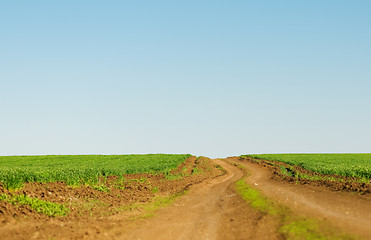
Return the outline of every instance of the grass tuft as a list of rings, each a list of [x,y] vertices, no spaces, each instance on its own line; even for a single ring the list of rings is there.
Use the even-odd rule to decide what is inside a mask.
[[[249,205],[256,210],[264,214],[268,214],[276,218],[280,223],[279,232],[283,235],[284,239],[294,240],[299,239],[307,240],[322,239],[357,239],[352,236],[346,235],[342,235],[338,233],[333,232],[328,229],[321,228],[321,224],[318,220],[300,217],[293,215],[287,207],[276,205],[271,201],[260,193],[258,190],[254,189],[247,184],[243,178],[235,183],[236,190]]]
[[[250,187],[245,183],[244,179],[241,179],[235,183],[237,193],[239,193],[246,202],[250,204],[250,206],[257,210],[261,212],[266,213],[276,214],[275,208],[268,202],[268,199],[261,195],[257,190]]]
[[[121,211],[125,211],[140,210],[140,214],[132,218],[136,219],[152,217],[158,209],[163,208],[168,206],[179,197],[187,193],[189,191],[184,190],[168,196],[160,196],[154,197],[150,203],[135,203],[128,206],[124,206],[116,209],[116,210]]]
[[[18,204],[23,205],[27,205],[31,207],[33,209],[40,213],[46,214],[46,215],[55,217],[58,216],[67,216],[70,210],[66,207],[63,205],[38,199],[39,198],[32,198],[25,195],[15,195],[1,194],[0,196],[0,200],[8,202],[14,205]]]

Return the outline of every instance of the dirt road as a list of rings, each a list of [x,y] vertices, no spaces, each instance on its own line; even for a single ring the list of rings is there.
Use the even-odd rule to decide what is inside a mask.
[[[247,161],[242,161],[235,158],[229,158],[227,161],[241,164],[245,166],[251,174],[246,180],[251,185],[260,190],[266,196],[284,204],[299,214],[323,220],[338,228],[362,237],[366,239],[371,239],[371,198],[370,194],[363,196],[355,193],[336,191],[332,191],[324,187],[290,184],[278,181],[272,179],[272,172],[268,169]]]
[[[177,201],[169,207],[161,210],[157,212],[155,217],[143,221],[133,227],[120,239],[226,239],[279,239],[279,234],[274,231],[269,231],[274,221],[249,208],[243,199],[234,192],[233,188],[235,182],[243,177],[243,172],[237,168],[224,161],[218,160],[212,160],[217,164],[221,165],[227,172],[227,174],[207,182],[201,184],[190,190],[188,194]]]
[[[3,206],[0,210],[3,219],[0,225],[0,239],[166,239],[284,239],[288,236],[281,232],[283,224],[282,218],[256,210],[247,204],[235,191],[235,183],[242,178],[251,186],[273,201],[278,206],[284,206],[285,212],[301,217],[318,219],[319,223],[337,233],[346,233],[366,239],[371,239],[371,194],[362,195],[349,192],[333,191],[325,187],[294,184],[272,178],[274,174],[271,168],[234,157],[223,159],[213,159],[191,157],[174,171],[172,176],[189,176],[174,180],[166,180],[162,175],[125,176],[130,184],[120,192],[114,187],[111,192],[101,192],[87,187],[75,188],[68,187],[60,183],[36,184],[24,187],[23,192],[28,195],[33,194],[37,197],[44,197],[50,201],[57,201],[61,197],[77,200],[71,206],[72,211],[67,217],[55,218],[45,216],[23,206],[2,202]],[[140,207],[133,210],[117,210],[118,207],[129,206],[126,202],[130,199],[144,207],[154,203],[152,190],[156,189],[164,193],[166,197],[188,188],[188,193],[178,198],[167,207],[161,208],[150,218],[137,218],[147,211]],[[77,197],[85,198],[91,195],[93,202],[78,201]],[[225,170],[225,175],[216,164]],[[141,183],[141,179],[147,180]]]
[[[351,193],[330,191],[322,187],[295,185],[272,180],[272,172],[268,169],[246,161],[242,161],[236,158],[228,158],[224,160],[212,160],[217,164],[221,165],[228,173],[223,176],[194,187],[187,195],[179,199],[169,207],[158,211],[155,217],[141,221],[133,225],[120,239],[282,239],[282,235],[278,231],[278,222],[268,215],[259,213],[248,206],[234,191],[234,183],[243,176],[243,172],[237,167],[229,163],[236,163],[244,165],[251,174],[246,181],[258,189],[265,195],[291,208],[295,213],[319,219],[323,222],[348,233],[357,235],[367,239],[371,239],[371,202],[369,197],[364,197]]]

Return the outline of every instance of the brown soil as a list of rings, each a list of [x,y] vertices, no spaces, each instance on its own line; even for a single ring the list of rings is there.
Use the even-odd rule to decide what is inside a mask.
[[[282,237],[277,231],[277,222],[269,216],[261,213],[247,206],[246,202],[238,195],[234,192],[234,183],[243,177],[243,172],[239,169],[221,160],[213,160],[214,163],[222,166],[227,172],[227,174],[214,179],[205,181],[191,189],[188,194],[174,202],[170,207],[162,209],[156,213],[155,218],[146,219],[138,222],[130,227],[126,233],[118,239],[222,239],[282,239]]]
[[[273,169],[274,173],[274,178],[277,180],[286,181],[292,183],[299,184],[308,184],[318,186],[325,186],[332,190],[339,191],[346,191],[357,192],[363,194],[371,194],[371,183],[360,182],[361,179],[353,177],[347,177],[333,174],[331,175],[320,174],[320,173],[310,171],[298,166],[286,164],[281,162],[261,159],[257,159],[249,157],[244,157],[240,160],[246,160],[260,165],[266,167]],[[297,173],[304,174],[310,178],[302,178],[283,174],[280,168],[281,166],[285,167],[287,171],[294,175]],[[318,180],[309,179],[314,177],[321,178]]]
[[[68,186],[62,182],[50,183],[28,183],[19,191],[9,191],[0,186],[0,193],[4,193],[17,195],[22,194],[47,201],[64,204],[72,211],[66,217],[49,217],[35,211],[28,206],[22,205],[13,205],[4,201],[0,201],[0,231],[1,239],[48,239],[53,238],[57,239],[110,238],[113,230],[108,235],[107,231],[118,226],[127,224],[132,216],[141,214],[140,209],[133,213],[126,210],[133,204],[141,204],[150,203],[157,196],[165,196],[184,191],[193,185],[208,179],[213,178],[224,173],[206,158],[190,157],[168,176],[148,174],[139,174],[125,175],[123,179],[113,176],[103,179],[101,185],[111,190],[106,192],[96,190],[89,186],[82,186],[76,187]],[[125,229],[121,227],[119,231],[113,233],[118,234]]]
[[[285,178],[277,177],[274,168],[235,157],[222,160],[215,160],[190,158],[167,179],[162,175],[141,174],[125,176],[125,181],[118,183],[117,178],[111,177],[104,184],[112,189],[111,192],[101,192],[86,186],[75,188],[69,187],[61,183],[42,184],[38,183],[29,184],[16,194],[25,194],[54,202],[67,203],[72,212],[66,217],[47,217],[26,207],[16,206],[0,201],[0,239],[165,239],[284,239],[278,230],[280,223],[271,216],[252,209],[234,190],[234,183],[246,174],[240,168],[233,165],[243,165],[251,174],[245,181],[259,190],[268,197],[292,209],[296,214],[316,218],[335,229],[371,239],[371,203],[370,194],[361,194],[352,192],[334,191],[325,186],[316,186],[310,183],[304,184],[289,184]],[[157,211],[154,217],[146,218],[138,218],[143,212],[139,209],[134,208],[130,211],[120,209],[131,204],[141,202],[145,204],[153,201],[153,197],[167,195],[179,192],[188,188],[188,193],[177,199],[167,207]],[[0,193],[8,191],[0,187]],[[221,166],[225,171],[221,171],[217,165]]]
[[[276,169],[269,165],[262,164],[235,157],[227,159],[230,162],[244,165],[248,169],[251,174],[247,179],[247,183],[253,186],[262,192],[267,197],[287,206],[296,213],[321,220],[324,224],[328,224],[338,231],[342,231],[362,237],[366,239],[371,239],[371,194],[365,193],[357,193],[338,190],[344,188],[333,188],[333,185],[323,184],[319,184],[315,182],[307,182],[304,184],[291,182],[288,185],[287,178],[277,177],[277,173]]]

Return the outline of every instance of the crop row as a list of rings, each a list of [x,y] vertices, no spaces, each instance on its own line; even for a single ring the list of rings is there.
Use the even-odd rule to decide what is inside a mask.
[[[365,153],[363,154],[262,154],[244,155],[246,156],[255,158],[260,159],[283,162],[288,164],[301,166],[303,168],[311,171],[318,172],[324,174],[335,174],[345,176],[356,177],[364,179],[371,179],[371,153]]]
[[[101,177],[112,176],[120,176],[124,174],[143,173],[167,173],[186,160],[191,155],[187,154],[149,154],[145,155],[60,155],[38,156],[4,156],[0,157],[0,181],[4,187],[8,189],[21,187],[25,182],[52,182],[61,181],[65,182],[69,185],[90,184],[94,184],[98,182]]]

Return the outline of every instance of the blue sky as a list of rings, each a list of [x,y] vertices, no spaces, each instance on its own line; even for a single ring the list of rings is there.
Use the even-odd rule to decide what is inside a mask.
[[[0,155],[51,154],[187,153],[217,157],[254,153],[303,152],[370,152],[371,140],[371,27],[371,1],[198,1],[2,1],[0,7]]]

